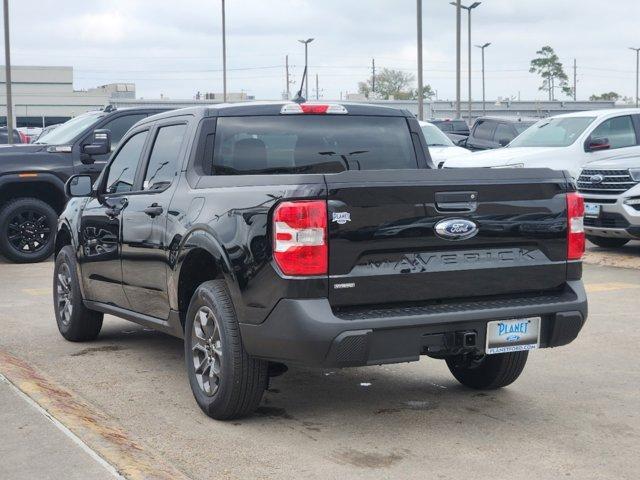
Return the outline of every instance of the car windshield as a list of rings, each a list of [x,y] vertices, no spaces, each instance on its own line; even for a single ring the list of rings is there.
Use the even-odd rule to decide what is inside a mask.
[[[62,145],[67,144],[71,142],[86,129],[94,125],[103,116],[103,112],[90,112],[76,117],[66,122],[55,129],[47,133],[38,139],[35,143],[39,144]]]
[[[451,140],[438,128],[434,125],[421,125],[421,128],[426,140],[428,146],[433,147],[450,147],[455,146]]]
[[[595,117],[559,117],[541,120],[526,130],[512,141],[508,146],[509,148],[520,147],[565,147],[574,143],[590,124],[594,121]]]

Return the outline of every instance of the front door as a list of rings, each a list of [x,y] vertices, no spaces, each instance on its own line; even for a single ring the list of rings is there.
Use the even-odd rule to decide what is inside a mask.
[[[122,237],[122,266],[124,290],[133,311],[165,320],[169,314],[169,302],[167,288],[168,243],[166,234],[170,203],[178,181],[185,147],[184,140],[187,123],[158,123],[152,133],[153,142],[144,171],[142,191],[129,197],[129,203],[123,214]]]
[[[98,198],[91,198],[83,210],[79,228],[80,260],[86,299],[111,304],[124,308],[129,307],[122,285],[121,251],[120,247],[122,216],[128,205],[129,196],[135,185],[136,174],[149,131],[144,130],[129,138],[125,144],[117,151],[105,175],[105,180],[99,188],[100,194]]]
[[[638,119],[634,122],[633,116],[629,115],[623,115],[611,118],[604,121],[594,129],[589,138],[592,139],[608,139],[609,149],[587,152],[588,163],[608,158],[616,154],[639,154],[640,150],[639,141],[637,133],[639,126],[637,128]]]

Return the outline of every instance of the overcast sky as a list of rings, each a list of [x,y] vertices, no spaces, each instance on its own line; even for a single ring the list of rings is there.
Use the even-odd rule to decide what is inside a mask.
[[[220,0],[10,0],[12,60],[15,65],[67,65],[75,67],[74,87],[78,89],[119,81],[136,82],[138,97],[157,98],[161,93],[170,98],[192,98],[196,91],[222,92],[221,28]],[[289,53],[292,76],[298,86],[304,60],[303,47],[296,40],[313,36],[315,40],[310,46],[310,74],[318,74],[323,98],[339,98],[341,92],[356,92],[358,81],[369,76],[371,59],[375,57],[378,68],[396,68],[415,73],[416,39],[415,0],[226,0],[229,91],[245,91],[261,99],[278,99],[285,87],[283,58]],[[612,90],[631,97],[635,87],[635,54],[627,48],[640,45],[640,0],[485,0],[473,14],[473,44],[493,42],[487,50],[487,98],[520,96],[524,99],[544,99],[545,94],[538,91],[539,81],[527,68],[539,47],[549,44],[556,50],[571,77],[574,57],[578,63],[578,99],[585,99],[593,93]],[[445,0],[424,0],[425,83],[430,83],[442,99],[455,98],[455,8]],[[474,99],[481,96],[479,49],[473,48]],[[463,98],[466,98],[466,15],[463,11]]]

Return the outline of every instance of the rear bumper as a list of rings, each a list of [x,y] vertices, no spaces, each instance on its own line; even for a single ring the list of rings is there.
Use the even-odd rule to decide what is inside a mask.
[[[587,318],[587,300],[582,281],[568,281],[564,291],[559,293],[508,298],[407,307],[333,311],[327,299],[281,300],[263,323],[256,325],[240,324],[242,339],[248,354],[260,358],[275,361],[325,367],[346,367],[415,361],[442,338],[457,332],[476,332],[478,350],[484,350],[487,321],[493,320],[537,316],[542,316],[540,347],[545,348],[568,344],[576,338]]]

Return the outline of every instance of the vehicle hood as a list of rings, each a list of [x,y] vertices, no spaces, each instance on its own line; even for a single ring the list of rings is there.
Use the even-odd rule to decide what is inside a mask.
[[[630,156],[615,158],[611,158],[593,162],[589,163],[588,166],[589,169],[617,169],[640,168],[640,154],[635,156]]]
[[[528,167],[544,167],[553,168],[554,162],[554,157],[558,154],[564,154],[565,147],[522,147],[520,148],[505,148],[475,152],[469,156],[463,157],[456,157],[446,162],[445,166],[449,168],[476,167],[492,167],[523,163]]]
[[[455,157],[467,157],[473,154],[465,148],[454,146],[443,147],[429,146],[429,152],[434,163],[438,164],[439,163]]]
[[[37,144],[13,144],[15,145],[2,144],[0,147],[0,158],[1,158],[7,155],[20,154],[40,152],[41,151],[46,150],[47,145]]]
[[[16,145],[0,145],[0,175],[27,171],[47,171],[67,164],[72,165],[72,159],[71,153],[57,153],[47,151],[48,145],[34,144],[20,144]]]

